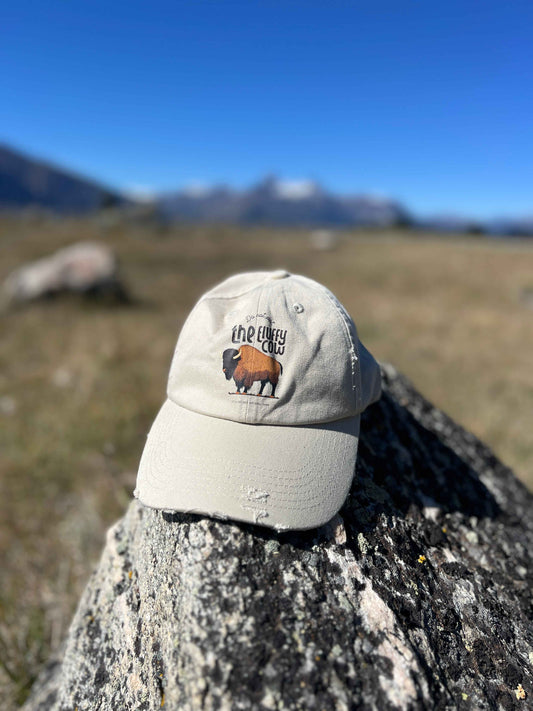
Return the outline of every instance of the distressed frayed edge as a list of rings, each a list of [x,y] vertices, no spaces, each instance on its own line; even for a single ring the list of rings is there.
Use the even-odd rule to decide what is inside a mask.
[[[290,530],[291,527],[287,524],[283,524],[279,523],[280,524],[275,524],[273,527],[275,530],[279,532],[280,531]]]
[[[241,508],[245,511],[253,513],[253,523],[259,523],[262,518],[268,518],[269,514],[265,509],[261,509],[250,506],[245,506],[241,505]]]
[[[246,499],[251,502],[255,501],[265,503],[270,494],[269,492],[251,486],[247,486],[242,485],[241,489],[245,495]]]

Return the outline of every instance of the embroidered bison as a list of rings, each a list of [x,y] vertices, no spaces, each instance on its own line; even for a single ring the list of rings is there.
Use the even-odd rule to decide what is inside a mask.
[[[227,380],[233,377],[238,393],[243,389],[245,394],[256,380],[261,382],[259,395],[263,395],[265,384],[270,383],[272,388],[270,397],[274,397],[279,378],[282,373],[282,365],[272,357],[248,345],[244,345],[237,349],[226,349],[223,353],[223,371]]]

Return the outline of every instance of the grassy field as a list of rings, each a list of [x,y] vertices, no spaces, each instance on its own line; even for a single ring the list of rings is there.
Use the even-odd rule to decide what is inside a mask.
[[[533,367],[533,309],[519,298],[524,289],[533,289],[533,242],[493,241],[476,238],[432,237],[399,232],[343,232],[338,248],[321,254],[310,249],[306,231],[185,227],[170,229],[94,220],[8,219],[0,219],[0,279],[21,263],[78,240],[95,239],[110,243],[119,255],[123,276],[138,301],[133,306],[109,307],[85,304],[74,298],[59,299],[0,314],[0,549],[3,555],[0,582],[0,707],[8,711],[23,700],[41,662],[59,645],[84,582],[101,549],[106,527],[121,514],[131,498],[137,464],[148,428],[164,398],[168,369],[180,326],[198,297],[216,282],[240,270],[284,268],[313,277],[333,290],[353,315],[363,341],[379,360],[389,361],[410,377],[423,394],[492,446],[498,456],[533,488]]]

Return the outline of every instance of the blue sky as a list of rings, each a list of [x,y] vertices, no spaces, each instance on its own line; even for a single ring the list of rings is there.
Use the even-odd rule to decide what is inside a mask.
[[[241,188],[272,172],[286,179],[316,179],[334,191],[378,193],[395,197],[420,214],[457,212],[479,217],[533,213],[533,56],[532,47],[533,2],[480,0],[375,0],[363,2],[356,0],[198,0],[165,2],[53,0],[33,2],[18,0],[0,10],[2,85],[0,101],[0,136],[5,142],[123,189],[139,187],[165,191],[191,183],[225,182]]]

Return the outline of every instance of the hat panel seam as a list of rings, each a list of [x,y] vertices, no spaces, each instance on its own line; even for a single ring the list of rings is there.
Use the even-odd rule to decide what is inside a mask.
[[[253,348],[251,355],[250,367],[253,373],[254,367],[254,363],[256,359],[256,353],[258,341],[258,331],[257,327],[254,333]],[[261,313],[260,308],[261,298],[264,291],[265,285],[264,282],[259,290],[255,312],[254,316],[257,316],[257,314]],[[246,423],[249,423],[249,418],[250,400],[248,399],[246,403],[246,407],[244,415],[244,419]]]
[[[339,308],[332,294],[325,290],[326,295],[332,304],[335,313],[341,322],[347,343],[350,356],[351,365],[352,387],[354,394],[356,390],[355,369],[355,347],[352,340],[348,325],[343,313]]]
[[[287,284],[284,292],[289,301],[297,301],[301,300],[305,302],[305,296],[298,290],[298,286],[315,291],[319,297],[324,296],[328,297],[326,300],[319,303],[319,307],[328,308],[338,311],[333,297],[332,301],[330,292],[324,287],[313,280],[304,278],[300,279],[298,278]],[[356,390],[354,383],[354,374],[353,370],[354,362],[352,355],[352,342],[349,330],[343,319],[341,314],[337,313],[337,318],[341,323],[341,328],[350,357],[352,393],[355,394]],[[352,400],[352,413],[343,412],[340,416],[324,418],[323,416],[306,424],[324,424],[330,422],[335,422],[359,415],[358,410],[355,396]],[[296,426],[294,425],[285,425],[288,426]],[[343,377],[341,373],[341,381]]]
[[[324,286],[316,282],[309,280],[311,284],[319,293],[323,293],[327,298],[332,307],[334,312],[341,323],[350,356],[351,371],[352,389],[354,394],[355,404],[355,410],[358,411],[357,402],[357,398],[358,394],[356,373],[357,363],[357,356],[355,352],[355,344],[351,337],[349,326],[343,313],[339,306],[340,304],[334,295]]]

